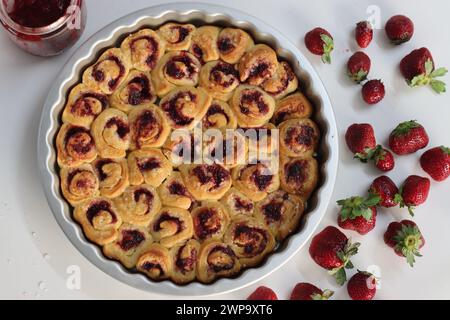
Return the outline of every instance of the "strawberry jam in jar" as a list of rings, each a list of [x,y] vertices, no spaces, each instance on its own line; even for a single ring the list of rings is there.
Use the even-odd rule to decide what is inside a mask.
[[[8,35],[13,42],[22,49],[32,54],[40,56],[52,56],[57,55],[74,45],[84,31],[87,15],[85,1],[81,0],[0,0],[0,21],[6,30]]]

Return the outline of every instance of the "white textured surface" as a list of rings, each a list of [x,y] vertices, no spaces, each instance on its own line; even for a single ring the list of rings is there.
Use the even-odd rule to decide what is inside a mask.
[[[445,22],[450,8],[450,3],[445,0],[434,0],[432,4],[421,1],[390,1],[344,0],[340,1],[260,0],[222,0],[221,4],[245,11],[265,21],[281,31],[302,50],[313,63],[328,91],[336,112],[341,140],[341,154],[340,165],[333,201],[356,194],[363,194],[371,182],[379,173],[369,165],[363,165],[354,161],[343,142],[343,135],[347,127],[354,122],[368,122],[373,124],[379,141],[385,144],[389,133],[400,121],[416,119],[426,127],[430,136],[430,146],[450,144],[450,92],[439,97],[427,88],[409,89],[399,74],[398,65],[401,58],[415,48],[426,46],[432,51],[437,65],[450,67],[449,24]],[[55,58],[44,59],[31,56],[19,50],[0,31],[0,100],[2,116],[0,120],[1,179],[0,186],[0,298],[27,299],[46,298],[79,299],[84,298],[165,299],[170,297],[142,292],[122,284],[99,271],[77,252],[58,227],[49,210],[40,185],[35,153],[38,124],[42,105],[56,75],[73,50]],[[446,244],[450,218],[446,198],[450,193],[450,180],[440,184],[433,182],[428,202],[416,210],[416,219],[427,241],[422,253],[413,270],[384,244],[382,236],[390,221],[408,218],[406,211],[398,209],[380,210],[376,228],[369,235],[362,237],[352,232],[345,232],[355,240],[362,242],[360,253],[352,260],[359,270],[376,264],[381,272],[381,286],[376,297],[380,299],[399,299],[450,298],[450,254]],[[361,100],[359,87],[352,84],[345,76],[345,64],[355,47],[352,32],[355,23],[367,17],[366,10],[371,5],[377,5],[380,10],[382,27],[391,14],[404,13],[415,22],[416,29],[413,40],[399,47],[393,47],[387,43],[383,30],[376,30],[373,44],[365,50],[372,59],[371,78],[381,78],[386,84],[387,96],[379,105],[368,107]],[[295,283],[302,281],[312,282],[320,287],[336,290],[335,298],[348,299],[346,288],[336,288],[332,279],[310,259],[306,246],[300,253],[282,268],[261,283],[273,288],[282,299],[286,299]],[[141,8],[166,2],[146,0],[133,0],[133,5],[119,0],[87,0],[89,13],[87,29],[79,43],[113,20]],[[303,44],[304,33],[317,26],[323,26],[334,35],[336,48],[331,66],[321,64],[320,59],[308,53]],[[388,175],[399,185],[409,174],[425,175],[418,162],[421,152],[397,159],[396,169]],[[81,269],[81,290],[68,290],[66,268],[71,265],[78,265]],[[319,230],[336,221],[337,207],[332,202]],[[255,289],[256,285],[237,292],[216,297],[224,299],[242,299]],[[450,84],[449,75],[445,79]]]

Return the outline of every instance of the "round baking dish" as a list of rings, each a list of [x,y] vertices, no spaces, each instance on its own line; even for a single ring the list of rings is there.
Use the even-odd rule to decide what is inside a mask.
[[[42,114],[38,139],[38,159],[43,187],[50,207],[59,225],[75,247],[92,263],[106,273],[118,280],[136,288],[155,293],[184,296],[205,296],[233,291],[252,284],[271,274],[285,263],[302,248],[312,235],[326,211],[334,188],[338,164],[338,138],[334,113],[327,93],[320,79],[310,64],[300,51],[286,38],[279,32],[258,19],[239,11],[221,6],[191,3],[161,5],[144,9],[117,20],[98,32],[82,45],[68,61],[61,71],[48,95]],[[60,192],[60,183],[57,170],[54,142],[60,123],[60,115],[64,107],[67,93],[79,80],[83,70],[95,60],[103,49],[117,45],[126,35],[145,27],[157,27],[169,21],[188,22],[198,25],[209,24],[242,28],[251,34],[257,42],[265,43],[275,49],[279,57],[289,62],[300,80],[302,90],[312,102],[315,108],[314,120],[321,126],[322,136],[319,155],[321,181],[310,200],[299,230],[289,238],[257,268],[247,269],[236,277],[221,279],[209,285],[198,283],[180,286],[168,281],[160,282],[152,282],[143,275],[132,272],[124,268],[120,263],[107,259],[102,253],[100,248],[86,239],[80,226],[73,220],[70,208]]]

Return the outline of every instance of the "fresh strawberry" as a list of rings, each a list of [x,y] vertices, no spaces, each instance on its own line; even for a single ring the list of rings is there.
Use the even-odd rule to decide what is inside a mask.
[[[408,41],[412,38],[414,31],[414,25],[411,19],[403,15],[395,15],[388,20],[385,26],[385,30],[388,37],[390,41],[394,44],[398,45]]]
[[[430,85],[435,92],[442,93],[446,91],[446,86],[444,82],[435,78],[444,76],[449,71],[445,68],[441,68],[435,69],[434,61],[430,51],[425,47],[414,50],[400,61],[400,69],[409,86],[413,87],[425,85]]]
[[[345,234],[335,227],[329,226],[322,231],[314,236],[310,245],[309,250],[310,255],[315,262],[320,266],[330,271],[329,274],[333,275],[336,279],[337,283],[341,285],[345,283],[346,279],[346,274],[345,269],[350,269],[354,267],[350,260],[350,258],[358,252],[359,243],[352,244]]]
[[[385,96],[385,89],[384,84],[380,81],[382,80],[369,80],[363,85],[362,90],[362,96],[364,101],[368,104],[376,104],[380,102]]]
[[[374,275],[370,273],[366,272],[358,271],[349,281],[347,285],[347,289],[348,293],[352,300],[372,300],[376,293],[376,289],[377,281]]]
[[[380,146],[378,146],[375,151],[374,154],[373,158],[375,162],[375,166],[380,170],[385,172],[390,171],[394,168],[395,164],[395,160],[393,154],[389,151],[385,149]]]
[[[345,137],[347,145],[352,152],[355,156],[357,158],[364,162],[370,159],[369,155],[376,147],[376,141],[374,132],[373,127],[369,124],[352,124],[347,130]]]
[[[371,42],[373,38],[373,29],[371,24],[367,21],[361,21],[356,24],[355,34],[355,38],[358,45],[362,48],[366,48]]]
[[[415,152],[426,147],[429,142],[429,138],[427,133],[424,127],[420,124],[414,120],[401,123],[394,129],[390,135],[389,140],[389,145],[391,150],[398,155],[410,154]]]
[[[444,181],[449,177],[450,173],[450,148],[442,146],[431,149],[427,151],[421,156],[420,161],[421,166],[425,172],[427,172],[434,180],[439,181]]]
[[[371,61],[369,57],[363,52],[360,51],[353,54],[348,61],[347,66],[347,72],[349,77],[354,81],[358,83],[366,79],[371,67]]]
[[[328,300],[334,293],[333,291],[327,290],[322,291],[322,290],[315,286],[309,283],[298,283],[293,290],[291,294],[290,300]]]
[[[263,286],[262,286],[258,288],[246,299],[249,300],[278,300],[278,298],[275,292],[271,289],[267,287]]]
[[[312,53],[316,55],[321,55],[323,63],[331,63],[331,53],[334,48],[333,38],[329,32],[323,28],[317,27],[305,34],[305,44],[308,50]]]
[[[375,227],[377,211],[376,207],[379,203],[381,199],[378,195],[371,194],[366,200],[361,197],[353,197],[346,199],[337,201],[337,204],[341,206],[341,209],[338,218],[338,224],[341,228],[355,231],[362,235],[365,235]]]
[[[427,199],[429,193],[430,187],[430,179],[414,175],[410,175],[405,181],[399,192],[395,197],[395,201],[400,202],[400,208],[407,207],[410,214],[414,217],[414,208],[424,203]]]
[[[385,176],[380,176],[373,181],[369,189],[369,194],[378,196],[380,197],[380,201],[379,205],[387,208],[396,206],[399,203],[394,200],[395,196],[399,191],[397,187],[393,181],[389,177]]]
[[[392,222],[388,227],[384,235],[384,241],[389,247],[393,248],[396,254],[401,257],[406,257],[408,264],[412,267],[415,261],[415,257],[421,257],[420,250],[425,244],[425,240],[416,224],[412,221],[408,220],[403,220],[400,222]]]

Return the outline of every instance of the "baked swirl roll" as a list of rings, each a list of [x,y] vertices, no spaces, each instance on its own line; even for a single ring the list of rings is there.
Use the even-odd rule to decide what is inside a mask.
[[[203,64],[209,61],[219,60],[219,52],[217,46],[217,42],[220,32],[220,28],[213,26],[203,26],[198,28],[193,32],[192,37],[192,43],[189,51]]]
[[[179,284],[183,284],[188,283],[194,280],[196,276],[197,262],[200,246],[199,242],[193,239],[191,239],[184,244],[173,247],[170,251],[173,261],[173,272],[171,278],[175,283]]]
[[[176,135],[174,134],[169,138],[166,141],[162,148],[164,154],[175,168],[185,163],[195,163],[196,159],[200,159],[202,155],[201,151],[202,145],[201,137],[187,130],[178,130]]]
[[[240,61],[238,67],[241,82],[248,82],[248,84],[256,86],[260,85],[267,80],[272,78],[277,73],[279,62],[278,64],[277,56],[274,50],[268,46],[263,44],[258,44],[246,53],[244,55]]]
[[[178,86],[195,86],[198,84],[199,74],[201,68],[201,64],[197,58],[187,51],[176,51],[165,54],[152,72],[152,78],[156,94],[161,98],[163,97]]]
[[[249,157],[254,158],[259,155],[267,155],[278,151],[278,137],[272,136],[273,130],[277,128],[271,123],[269,123],[257,128],[251,128],[243,129],[248,140]]]
[[[184,209],[173,207],[163,207],[151,222],[150,231],[155,241],[160,242],[161,245],[168,248],[184,243],[193,236],[193,221],[190,212]]]
[[[204,130],[211,129],[237,129],[237,121],[235,116],[233,112],[227,103],[219,100],[213,100],[206,113],[202,120],[202,126]]]
[[[128,187],[122,195],[114,200],[114,202],[124,222],[139,226],[148,226],[152,220],[154,218],[161,208],[161,201],[156,191],[152,186],[143,184],[143,185]]]
[[[302,119],[311,117],[313,111],[313,107],[309,101],[301,92],[297,92],[282,99],[277,102],[275,111],[271,121],[273,123],[277,126],[283,122],[287,120],[294,119]]]
[[[311,119],[291,119],[280,124],[280,153],[285,156],[294,157],[310,155],[314,154],[319,142],[320,136],[320,132],[318,127]]]
[[[189,193],[185,185],[180,173],[177,171],[173,171],[171,175],[166,179],[162,185],[158,187],[158,192],[162,201],[163,205],[173,207],[181,208],[186,210],[190,208],[192,203],[192,197]]]
[[[153,280],[162,280],[170,278],[172,273],[173,267],[173,262],[169,250],[165,247],[157,243],[151,244],[139,258],[137,262],[136,268],[138,271],[143,273]]]
[[[157,97],[152,84],[150,74],[142,71],[132,70],[122,84],[111,97],[111,106],[124,112],[127,113],[139,106],[150,104],[155,102]]]
[[[172,172],[172,165],[162,153],[159,149],[140,149],[130,153],[128,157],[128,162],[130,178],[130,185],[139,185],[145,182],[145,183],[157,188]]]
[[[264,91],[258,87],[245,85],[242,85],[237,88],[232,97],[230,105],[236,116],[237,117],[238,125],[243,128],[253,128],[262,126],[270,120],[275,110],[275,102],[273,98]]]
[[[239,79],[239,73],[237,69],[231,64],[221,61],[212,61],[205,64],[202,68],[200,72],[199,79],[199,85],[204,88],[216,99],[224,101],[228,101],[232,96],[234,91],[238,86],[240,84]]]
[[[255,217],[266,224],[278,241],[282,241],[290,234],[296,230],[305,209],[303,200],[297,196],[289,194],[281,190],[279,190],[269,195],[267,198],[256,204],[255,213]]]
[[[238,165],[246,163],[248,151],[247,141],[244,135],[239,131],[226,131],[212,130],[204,133],[203,159],[207,164],[218,163],[228,168],[232,168]]]
[[[61,189],[64,196],[67,201],[73,206],[75,206],[80,203],[92,197],[95,197],[99,195],[99,182],[91,165],[89,164],[85,164],[80,166],[72,168],[62,168],[60,172],[61,182]]]
[[[76,206],[74,210],[74,219],[82,226],[84,233],[89,240],[99,245],[105,245],[112,242],[117,238],[119,233],[118,230],[122,223],[122,220],[111,200],[101,197],[92,198]]]
[[[167,51],[172,51],[187,50],[190,48],[191,44],[192,37],[195,30],[195,26],[191,24],[186,24],[168,23],[159,28],[158,33],[165,42]]]
[[[144,148],[155,148],[160,147],[163,145],[170,133],[170,127],[164,114],[159,107],[152,105],[144,105],[136,108],[129,113],[129,118],[131,134],[130,149],[133,150]]]
[[[90,132],[87,128],[64,123],[61,127],[56,139],[57,155],[57,160],[60,167],[75,167],[85,163],[91,163],[97,156],[97,151],[94,140]]]
[[[122,194],[129,185],[129,181],[128,166],[126,159],[105,159],[99,158],[93,162],[93,167],[98,178],[99,182],[99,187],[101,195],[108,198],[114,198]]]
[[[113,108],[108,108],[101,113],[94,121],[92,125],[91,132],[95,142],[99,155],[103,158],[122,158],[126,156],[126,151],[129,147],[130,141],[130,129],[128,119],[125,113]]]
[[[232,187],[221,199],[220,201],[225,207],[232,217],[240,215],[245,216],[252,216],[254,211],[254,203],[251,199],[234,187]]]
[[[108,244],[103,247],[103,252],[108,258],[120,261],[128,269],[135,267],[139,256],[149,248],[152,242],[152,238],[145,227],[141,227],[128,224],[122,224],[118,231],[118,238],[113,242]]]
[[[134,68],[141,71],[146,72],[153,70],[165,52],[165,43],[154,30],[144,29],[128,36],[121,44],[121,49]]]
[[[118,48],[113,48],[105,51],[100,57],[95,64],[86,69],[83,75],[83,83],[89,87],[100,90],[106,94],[111,94],[121,85],[128,75],[130,68],[130,62],[127,57],[123,54],[122,50]]]
[[[160,101],[160,107],[166,115],[170,126],[175,129],[180,129],[184,128],[189,130],[195,127],[199,123],[206,113],[211,103],[212,99],[210,95],[202,88],[196,88],[187,86],[178,88],[172,91]]]
[[[269,253],[273,251],[276,243],[274,237],[264,223],[250,217],[238,216],[232,222],[225,233],[224,242],[231,247],[239,259],[242,266],[245,267],[252,267],[258,265],[265,257]]]
[[[230,217],[225,207],[220,202],[204,201],[200,205],[193,209],[192,214],[194,233],[194,237],[201,242],[209,240],[221,240],[230,222]]]
[[[105,109],[109,106],[108,96],[99,90],[90,88],[83,84],[79,84],[71,90],[68,100],[62,115],[62,119],[64,123],[68,123],[89,128],[96,117]]]
[[[238,62],[244,54],[254,46],[254,42],[250,35],[244,31],[240,29],[234,28],[225,28],[220,32],[218,42],[218,47],[221,60],[231,64],[234,64]]]
[[[209,165],[205,164],[199,165],[186,165],[184,164],[179,167],[183,180],[190,194],[198,201],[207,200],[218,200],[230,189],[232,182],[230,172],[226,168],[219,164],[215,164]]]
[[[240,272],[241,266],[238,258],[230,246],[218,241],[209,241],[211,242],[206,242],[201,245],[199,255],[197,267],[197,279],[204,283],[210,283],[220,277],[230,277]]]
[[[278,64],[277,70],[273,76],[269,79],[265,80],[261,85],[264,90],[276,99],[280,99],[284,97],[288,94],[294,92],[298,87],[298,79],[294,73],[291,67],[287,62],[283,61]]]
[[[292,158],[282,157],[280,167],[280,181],[282,189],[289,193],[299,195],[305,200],[309,198],[311,194],[317,186],[319,176],[317,160],[309,156],[304,157]]]

